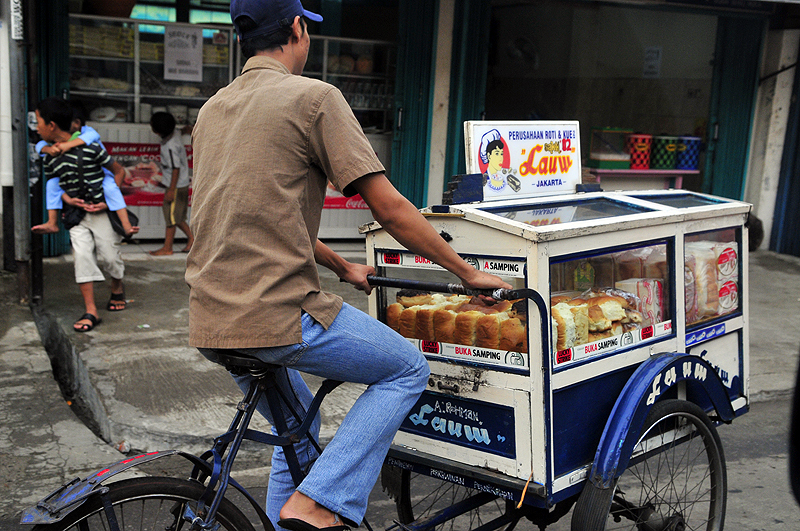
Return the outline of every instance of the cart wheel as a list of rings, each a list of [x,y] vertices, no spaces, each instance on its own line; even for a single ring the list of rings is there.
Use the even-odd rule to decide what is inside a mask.
[[[511,518],[491,529],[515,524],[523,515],[522,513],[514,514],[514,503],[459,485],[427,476],[416,474],[406,470],[398,471],[399,481],[392,495],[396,503],[399,523],[406,524],[416,522],[421,525],[413,528],[420,530],[467,530],[477,528],[502,516],[506,516]],[[457,515],[447,515],[439,519],[422,522],[443,509],[453,509],[456,504],[473,497],[476,504],[483,502],[483,504]]]
[[[648,416],[627,468],[611,489],[601,489],[588,481],[575,507],[571,525],[572,531],[633,530],[646,529],[656,531],[687,529],[718,531],[722,529],[725,514],[727,487],[725,461],[719,436],[704,411],[693,403],[679,400],[666,400],[656,404]]]

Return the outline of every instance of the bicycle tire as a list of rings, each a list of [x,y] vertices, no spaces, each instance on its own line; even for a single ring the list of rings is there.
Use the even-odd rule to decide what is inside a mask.
[[[667,529],[680,528],[681,521],[687,529],[705,529],[709,531],[719,531],[723,528],[726,505],[727,481],[723,449],[716,430],[703,410],[693,403],[680,400],[666,400],[655,404],[648,416],[638,440],[634,447],[630,463],[612,488],[602,490],[588,481],[575,507],[571,525],[572,531],[606,531],[624,529]],[[647,445],[653,449],[645,451]]]
[[[124,480],[108,485],[110,499],[116,515],[120,530],[155,531],[189,529],[189,524],[181,520],[183,503],[198,500],[206,488],[198,482],[168,477],[143,477]],[[33,531],[107,531],[108,525],[100,496],[94,496],[59,522],[51,524],[34,526]],[[245,515],[229,500],[223,499],[217,512],[216,519],[222,529],[229,531],[254,531],[253,527]]]

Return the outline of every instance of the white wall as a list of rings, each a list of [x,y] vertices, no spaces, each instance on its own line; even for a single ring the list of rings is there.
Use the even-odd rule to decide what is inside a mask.
[[[8,10],[6,6],[0,10],[4,17],[0,21],[0,186],[7,187],[13,186],[13,152],[10,92],[9,42],[8,23],[5,17]],[[0,201],[0,215],[3,211],[2,201]]]
[[[445,162],[447,146],[448,118],[450,103],[449,99],[450,89],[454,11],[455,0],[441,0],[439,6],[435,64],[433,103],[431,122],[431,133],[429,171],[428,171],[426,204],[431,205],[441,203],[444,184],[450,176],[445,175]]]
[[[764,80],[759,86],[753,128],[751,135],[745,195],[744,200],[754,204],[753,212],[764,224],[765,237],[761,247],[768,247],[771,231],[775,222],[774,217],[786,131],[795,75],[795,67]],[[760,76],[763,78],[797,62],[800,45],[800,30],[769,31],[764,48]]]

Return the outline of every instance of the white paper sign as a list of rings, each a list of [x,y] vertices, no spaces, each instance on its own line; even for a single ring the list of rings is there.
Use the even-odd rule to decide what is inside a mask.
[[[178,26],[166,25],[164,37],[164,79],[181,81],[202,82],[203,48],[202,28],[192,28],[184,26]]]
[[[653,79],[660,78],[662,54],[662,47],[658,46],[645,48],[644,54],[643,78]]]
[[[468,173],[479,173],[484,175],[484,201],[492,200],[531,197],[569,193],[575,193],[576,185],[581,182],[581,163],[579,125],[577,121],[555,122],[551,121],[502,122],[482,121],[465,122],[466,161]]]

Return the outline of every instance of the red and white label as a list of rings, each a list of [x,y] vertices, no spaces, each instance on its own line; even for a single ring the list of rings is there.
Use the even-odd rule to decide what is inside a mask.
[[[726,313],[736,308],[738,304],[738,287],[735,281],[727,281],[722,284],[719,291],[719,299],[720,313]]]
[[[738,255],[735,249],[727,247],[718,255],[717,264],[718,270],[721,278],[733,276],[736,273],[738,264]]]

